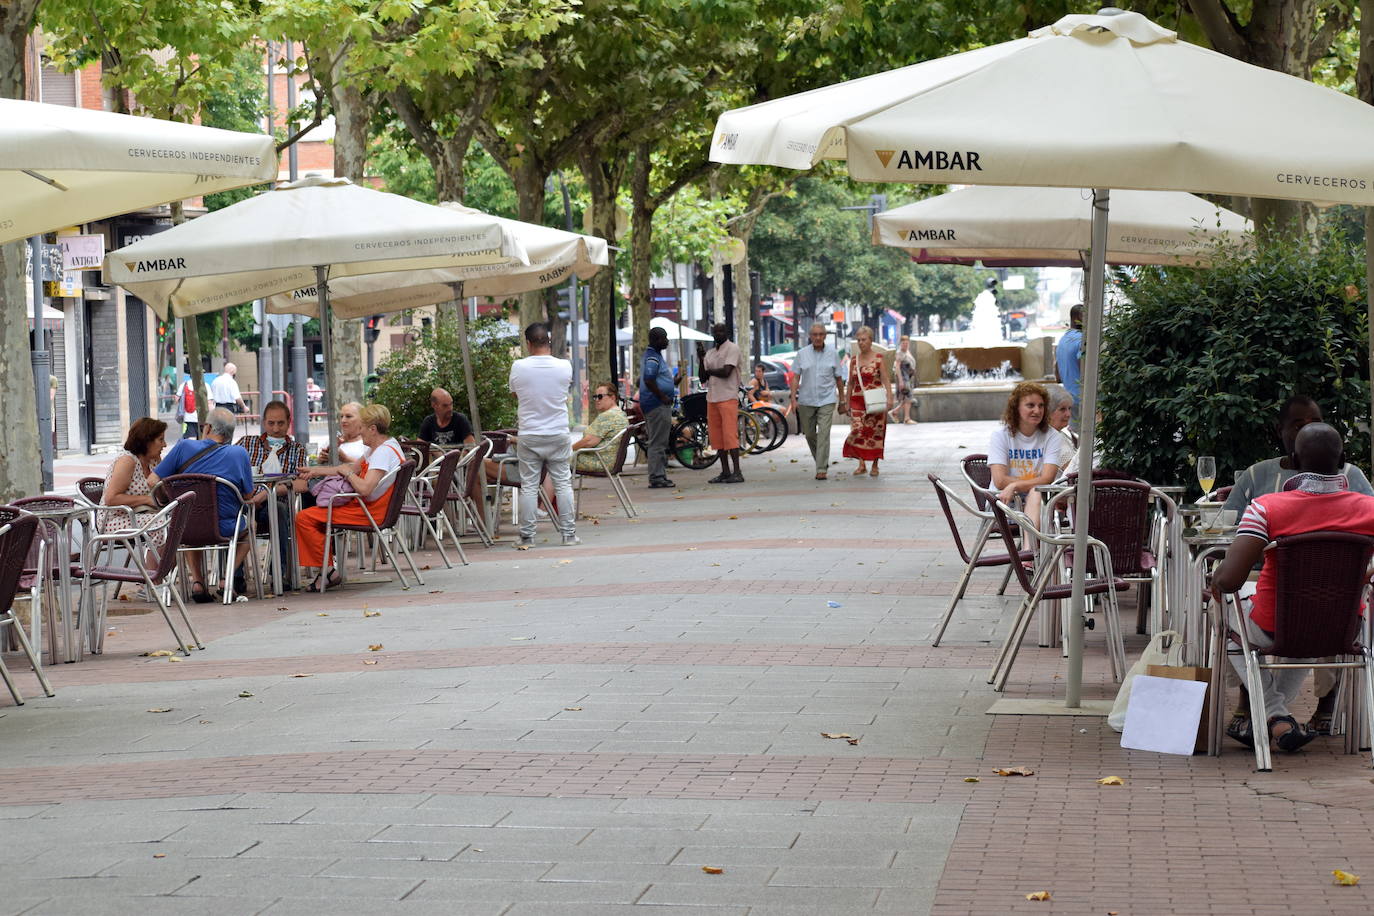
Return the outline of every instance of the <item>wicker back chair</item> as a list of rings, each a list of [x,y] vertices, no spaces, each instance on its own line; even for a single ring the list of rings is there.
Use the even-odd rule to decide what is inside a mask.
[[[42,671],[40,662],[22,626],[13,613],[13,602],[19,590],[22,569],[38,529],[39,520],[36,516],[4,506],[7,517],[0,529],[0,632],[11,632],[29,661],[46,695],[53,696],[54,692]],[[24,699],[0,654],[0,674],[16,705],[23,705]]]
[[[331,549],[334,535],[343,532],[356,532],[376,535],[383,547],[404,588],[410,587],[391,546],[391,541],[402,512],[416,468],[415,461],[405,460],[390,476],[391,484],[387,494],[387,507],[381,518],[375,517],[360,493],[347,492],[335,496],[327,508],[325,546],[322,567],[325,572],[320,579],[320,591],[324,592],[328,586]],[[354,501],[362,507],[366,522],[336,522],[333,511]],[[404,540],[400,537],[399,542],[413,574],[420,585],[426,584]],[[341,573],[346,564],[341,561],[338,565]],[[378,485],[386,481],[384,476]]]
[[[160,502],[168,502],[184,493],[194,493],[196,498],[191,503],[179,547],[181,552],[210,552],[227,551],[226,565],[232,565],[243,523],[247,522],[250,544],[255,536],[254,515],[243,494],[233,482],[214,475],[198,473],[173,474],[159,481],[154,491]],[[228,536],[220,534],[219,493],[223,487],[239,499],[239,506],[233,533]],[[227,570],[223,584],[224,604],[230,604],[233,599],[233,570]],[[262,584],[256,561],[245,565],[253,571],[259,598],[262,598]]]
[[[607,465],[601,449],[606,447],[605,443],[576,450],[573,455],[573,471],[578,481],[575,505],[575,512],[579,509],[584,480],[589,477],[607,478],[628,519],[637,517],[637,510],[621,475],[627,458],[629,445],[643,424],[631,424],[614,435],[616,444],[613,460]],[[594,455],[601,467],[594,469],[585,469],[577,467],[577,457],[584,454]]]
[[[414,500],[413,504],[409,501],[401,508],[401,515],[408,517],[418,517],[426,533],[434,539],[446,568],[453,568],[443,544],[445,531],[450,534],[460,559],[465,566],[468,562],[457,534],[444,511],[454,489],[454,481],[460,465],[466,456],[463,451],[451,450],[444,454],[428,473],[415,476],[410,495]]]

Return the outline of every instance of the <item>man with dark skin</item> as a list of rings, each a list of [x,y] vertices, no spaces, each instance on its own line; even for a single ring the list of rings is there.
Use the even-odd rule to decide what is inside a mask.
[[[1293,459],[1299,473],[1279,492],[1258,496],[1247,510],[1235,538],[1211,581],[1212,598],[1220,603],[1222,594],[1236,592],[1244,585],[1253,567],[1262,560],[1266,544],[1274,538],[1320,530],[1330,530],[1369,535],[1374,534],[1374,497],[1350,491],[1348,480],[1341,472],[1345,457],[1340,433],[1325,423],[1316,422],[1305,425],[1296,436]],[[1297,723],[1287,710],[1307,676],[1307,668],[1268,670],[1260,673],[1269,717],[1268,733],[1283,751],[1296,751],[1317,736],[1314,729]],[[1249,611],[1241,611],[1249,640],[1262,653],[1274,642],[1273,582],[1278,572],[1269,564],[1264,565]],[[1228,729],[1228,734],[1247,745],[1260,738],[1247,723],[1245,728]],[[1233,665],[1244,678],[1244,665],[1239,656],[1232,656]]]
[[[654,327],[649,330],[648,340],[649,346],[642,356],[639,397],[645,420],[645,432],[648,443],[649,488],[667,488],[675,485],[667,476],[666,452],[670,433],[672,407],[674,396],[671,370],[662,355],[668,346],[667,332],[662,328]],[[600,407],[615,406],[607,404]]]
[[[711,328],[715,346],[708,354],[701,342],[697,343],[697,353],[701,367],[700,378],[707,387],[708,427],[712,447],[721,455],[722,471],[711,483],[740,483],[744,482],[739,461],[738,412],[738,396],[740,384],[740,350],[737,344],[729,340],[728,331],[724,323],[717,323]]]

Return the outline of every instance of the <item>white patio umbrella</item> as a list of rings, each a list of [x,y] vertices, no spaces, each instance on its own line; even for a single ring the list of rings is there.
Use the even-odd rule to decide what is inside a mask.
[[[1091,245],[1091,190],[1049,187],[1021,188],[970,186],[874,215],[873,242],[904,249],[918,262],[970,264],[977,260],[990,267],[1050,266],[1080,266]],[[1218,242],[1237,248],[1252,244],[1248,219],[1189,193],[1125,191],[1114,193],[1105,262],[1120,265],[1205,265]]]
[[[559,284],[574,276],[586,281],[608,262],[608,246],[604,239],[490,215],[452,201],[438,206],[461,216],[491,220],[521,244],[529,263],[503,262],[370,274],[331,280],[328,292],[331,309],[338,316],[351,318],[393,312],[462,299],[466,296],[510,296]],[[318,315],[318,285],[312,285],[268,298],[268,312]],[[480,421],[466,326],[467,314],[461,306],[457,311],[470,415],[475,431],[480,432]]]
[[[528,262],[521,245],[495,218],[464,214],[352,184],[345,178],[306,177],[107,254],[106,269],[112,280],[166,314],[191,315],[316,284],[324,291],[319,308],[327,376],[333,373],[328,289],[331,278],[401,270]],[[330,442],[335,436],[335,416],[329,411]]]
[[[22,100],[0,99],[0,217],[0,243],[184,198],[265,182],[276,177],[278,165],[274,137]],[[33,354],[42,479],[48,485],[52,478],[51,419],[48,398],[50,360],[40,336]],[[38,322],[42,298],[35,290],[33,321]]]
[[[65,106],[2,98],[0,108],[0,200],[0,243],[163,203],[274,180],[279,170],[274,137]]]
[[[851,178],[868,181],[1094,188],[1092,245],[1080,436],[1080,467],[1091,467],[1110,188],[1183,191],[1374,205],[1374,180],[1367,151],[1374,147],[1374,110],[1351,97],[1284,74],[1259,68],[1190,44],[1142,16],[1108,8],[1095,15],[1071,15],[1024,38],[727,112],[718,119],[710,153],[713,161],[807,169],[824,159],[845,159]],[[1076,504],[1073,594],[1067,640],[1066,707],[1080,708],[1089,475],[1080,475]],[[1046,99],[1063,100],[1077,114],[1070,128],[1044,116]]]
[[[670,340],[679,340],[713,342],[713,338],[709,335],[680,324],[662,316],[651,318],[650,328],[661,328],[667,333]]]

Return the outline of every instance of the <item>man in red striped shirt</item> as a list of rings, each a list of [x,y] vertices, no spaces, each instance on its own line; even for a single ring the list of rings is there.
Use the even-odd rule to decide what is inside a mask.
[[[1339,432],[1325,423],[1309,423],[1301,429],[1294,444],[1298,474],[1286,482],[1282,491],[1256,497],[1244,513],[1237,535],[1213,579],[1213,594],[1219,602],[1221,593],[1237,591],[1244,585],[1251,569],[1263,559],[1264,546],[1277,537],[1320,531],[1337,531],[1374,536],[1374,497],[1351,491],[1341,469],[1344,462],[1343,444]],[[1307,676],[1308,668],[1265,670],[1260,675],[1269,716],[1269,734],[1283,751],[1296,751],[1317,736],[1310,728],[1298,724],[1288,710]],[[1264,564],[1245,621],[1249,642],[1262,653],[1273,644],[1275,625],[1275,593],[1277,573],[1274,563]],[[1245,670],[1243,660],[1235,654],[1230,659],[1244,682]],[[1243,743],[1253,743],[1252,735],[1232,734]]]

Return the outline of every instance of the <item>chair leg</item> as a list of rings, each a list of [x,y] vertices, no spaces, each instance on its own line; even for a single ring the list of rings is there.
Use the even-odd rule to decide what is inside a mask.
[[[446,514],[441,512],[436,522],[439,534],[436,539],[441,542],[446,530],[456,550],[460,561],[463,566],[469,565],[469,561],[458,534],[451,521]]]
[[[432,536],[446,569],[452,569],[453,565],[449,559],[443,544],[442,536],[435,528],[436,523],[426,515],[422,513],[419,517],[421,521],[420,529],[422,533],[422,540],[426,541]]]
[[[976,555],[968,562],[952,596],[949,604],[937,627],[931,647],[938,647],[950,622],[958,604],[963,598],[975,567]]]
[[[1251,724],[1254,741],[1254,750],[1257,770],[1261,772],[1271,772],[1272,764],[1269,742],[1267,706],[1264,696],[1259,669],[1260,657],[1259,652],[1253,651],[1246,655],[1242,655],[1246,663],[1246,678],[1251,707]]]
[[[176,603],[181,617],[188,629],[193,643],[198,650],[206,649],[195,630],[179,590],[173,588],[168,590]],[[159,606],[164,608],[163,613],[167,617],[166,605],[160,593],[156,593]]]
[[[1366,647],[1363,652],[1363,666],[1360,672],[1361,691],[1358,705],[1363,707],[1358,717],[1352,717],[1351,728],[1360,728],[1362,733],[1356,745],[1362,750],[1370,750],[1374,745],[1374,654]],[[1374,753],[1371,753],[1371,766],[1374,766]]]
[[[11,611],[9,615],[15,636],[21,649],[29,661],[46,696],[52,697],[55,693],[42,669],[32,645],[20,624]]]
[[[425,585],[423,577],[410,551],[403,538],[398,538],[403,553],[419,585]],[[387,547],[387,552],[393,566],[400,575],[400,567],[397,561],[394,553],[390,548],[390,536],[384,536],[382,538]],[[404,585],[404,576],[402,580]]]
[[[0,680],[2,680],[8,689],[16,705],[22,706],[25,702],[2,658],[0,658]],[[17,621],[12,624],[17,627]]]
[[[1009,562],[1007,568],[997,593],[998,596],[1004,596],[1010,582],[1014,570]],[[1012,562],[1016,562],[1014,559]]]
[[[1043,592],[1048,582],[1048,567],[1045,572],[1036,579],[1034,591],[1020,607],[989,678],[989,683],[994,684],[994,690],[999,692],[1003,690],[1023,640],[1042,598]]]

